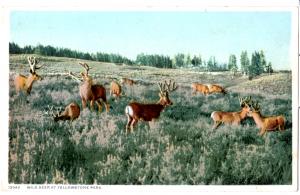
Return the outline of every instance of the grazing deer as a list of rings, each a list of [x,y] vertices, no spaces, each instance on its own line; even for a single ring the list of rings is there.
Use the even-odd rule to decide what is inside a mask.
[[[85,108],[88,101],[90,102],[90,107],[92,111],[94,107],[94,103],[96,102],[99,112],[103,111],[102,110],[102,104],[103,102],[106,108],[106,112],[108,112],[110,107],[106,98],[106,88],[101,85],[97,84],[93,84],[93,79],[89,76],[88,72],[90,68],[89,67],[86,63],[79,63],[85,70],[85,72],[81,72],[81,78],[77,76],[71,72],[68,73],[68,75],[80,82],[79,91],[80,89],[80,95],[82,102],[82,107]]]
[[[284,116],[280,115],[281,116],[274,116],[266,117],[261,115],[260,111],[260,107],[258,103],[259,102],[253,102],[251,106],[251,109],[249,113],[248,114],[249,117],[253,117],[254,120],[258,128],[260,128],[259,135],[262,136],[268,131],[274,131],[278,128],[281,131],[285,130],[284,128],[285,124],[285,120]]]
[[[31,92],[33,83],[38,80],[42,80],[42,77],[37,74],[36,71],[38,69],[42,67],[43,65],[38,67],[36,66],[38,63],[38,62],[35,57],[29,55],[28,60],[30,68],[30,75],[27,77],[23,75],[20,74],[16,76],[14,82],[17,94],[18,93],[21,91],[25,91],[28,96]]]
[[[112,81],[111,84],[110,92],[110,96],[116,96],[114,97],[120,98],[122,91],[121,85],[116,82],[117,81]]]
[[[242,109],[238,112],[230,112],[216,111],[212,112],[211,117],[212,118],[214,122],[213,129],[215,129],[217,128],[223,123],[231,125],[240,125],[241,121],[245,119],[246,118],[248,113],[250,110],[251,97],[246,97],[244,98],[239,98],[240,105]]]
[[[137,81],[135,81],[131,79],[126,78],[122,78],[121,81],[122,86],[123,84],[127,84],[127,85],[131,86],[137,83],[135,82]]]
[[[65,120],[70,120],[72,121],[78,118],[80,114],[80,108],[78,104],[74,102],[71,103],[65,107],[65,110],[61,113],[57,114],[52,117],[54,117],[54,121]]]
[[[177,89],[178,86],[176,86],[175,82],[171,83],[171,79],[169,83],[168,84],[165,80],[165,83],[158,83],[160,91],[159,94],[160,99],[159,100],[156,104],[144,104],[136,102],[133,102],[126,106],[125,111],[126,116],[127,114],[128,120],[126,127],[126,132],[134,131],[133,130],[134,126],[136,125],[139,120],[147,121],[149,122],[153,120],[154,119],[158,119],[163,109],[168,106],[173,104],[171,100],[169,98],[169,93]]]
[[[191,87],[192,89],[192,94],[195,95],[197,91],[203,93],[205,95],[209,94],[209,88],[205,85],[198,83],[192,83]]]

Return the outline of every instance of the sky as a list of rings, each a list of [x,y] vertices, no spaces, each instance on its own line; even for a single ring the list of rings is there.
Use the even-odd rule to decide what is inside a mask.
[[[216,11],[215,12],[209,11],[166,11],[162,12],[156,11],[138,11],[124,12],[116,11],[112,12],[106,11],[30,11],[12,11],[10,17],[10,42],[15,42],[21,46],[42,44],[57,47],[63,47],[90,53],[103,52],[120,54],[134,60],[139,53],[168,55],[172,57],[177,53],[189,53],[191,56],[200,54],[206,61],[211,56],[215,56],[217,61],[221,63],[228,63],[229,55],[233,54],[236,55],[239,63],[241,51],[247,50],[249,58],[255,50],[264,50],[267,61],[270,61],[275,69],[291,69],[290,60],[291,30],[291,12],[269,11],[260,12]]]

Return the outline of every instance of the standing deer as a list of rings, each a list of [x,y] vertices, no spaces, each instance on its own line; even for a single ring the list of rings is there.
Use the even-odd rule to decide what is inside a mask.
[[[102,110],[102,104],[103,102],[106,108],[106,112],[108,112],[110,107],[108,102],[106,98],[106,88],[101,85],[97,84],[93,84],[93,79],[89,76],[88,72],[90,68],[89,67],[86,63],[79,63],[85,70],[85,72],[81,72],[81,78],[78,77],[71,72],[68,73],[70,76],[80,82],[79,91],[80,89],[80,95],[82,102],[82,107],[85,108],[88,101],[90,102],[90,107],[92,111],[94,109],[94,105],[95,101],[98,107],[98,111],[101,112]]]
[[[147,121],[149,122],[153,120],[154,119],[158,119],[162,110],[168,106],[173,104],[171,100],[169,98],[169,93],[177,89],[178,86],[176,86],[175,82],[171,83],[171,79],[168,84],[165,80],[165,83],[158,83],[160,91],[159,94],[160,99],[159,100],[156,104],[144,104],[136,102],[133,102],[126,106],[125,111],[126,116],[127,114],[128,120],[126,127],[126,132],[134,131],[133,130],[134,126],[136,125],[139,120]]]
[[[132,132],[135,125],[136,125],[139,120],[147,121],[151,121],[154,119],[158,119],[163,109],[170,105],[174,104],[173,103],[169,98],[169,93],[176,90],[178,86],[176,86],[175,82],[171,83],[171,79],[168,84],[166,80],[165,83],[158,83],[159,89],[159,98],[160,98],[156,104],[144,104],[136,102],[133,102],[126,106],[125,110],[125,114],[126,114],[128,119],[126,127],[126,132],[130,132],[130,129]]]
[[[112,81],[111,84],[110,92],[110,96],[114,96],[118,98],[120,98],[122,91],[121,85],[115,81]]]
[[[260,128],[259,135],[262,136],[268,131],[274,131],[278,128],[280,131],[284,131],[285,121],[285,120],[284,116],[280,115],[281,116],[272,116],[266,117],[261,115],[260,111],[260,107],[257,101],[252,103],[250,112],[248,114],[249,117],[253,117],[257,127]]]
[[[28,56],[28,60],[30,68],[30,75],[27,77],[23,75],[20,74],[16,76],[14,82],[17,94],[18,93],[21,91],[23,91],[28,95],[30,95],[32,88],[33,83],[38,80],[42,80],[42,77],[37,74],[36,71],[38,69],[42,67],[43,65],[38,67],[36,66],[38,63],[38,62],[35,57],[31,56]]]
[[[250,110],[251,97],[247,97],[243,98],[239,98],[240,105],[242,109],[240,111],[236,112],[230,112],[216,111],[212,112],[211,117],[212,118],[214,122],[213,129],[215,129],[217,128],[223,123],[231,125],[240,125],[241,121],[245,119]]]
[[[57,114],[52,117],[54,117],[54,121],[65,120],[70,120],[72,121],[78,118],[80,114],[80,108],[78,104],[74,102],[71,103],[65,107],[65,110],[61,113]]]

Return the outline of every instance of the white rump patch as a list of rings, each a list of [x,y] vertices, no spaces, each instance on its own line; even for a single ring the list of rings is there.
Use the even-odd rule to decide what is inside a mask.
[[[126,106],[125,111],[125,113],[131,116],[133,116],[133,110],[131,106]]]
[[[211,117],[212,119],[214,115],[216,111],[215,111],[211,113]]]

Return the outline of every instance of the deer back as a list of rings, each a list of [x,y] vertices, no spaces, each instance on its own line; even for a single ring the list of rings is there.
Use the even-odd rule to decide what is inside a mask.
[[[126,113],[130,115],[130,116],[134,118],[139,119],[146,121],[152,121],[150,120],[159,118],[161,112],[164,108],[164,106],[159,104],[143,104],[135,102],[131,103],[125,108],[127,109]]]

